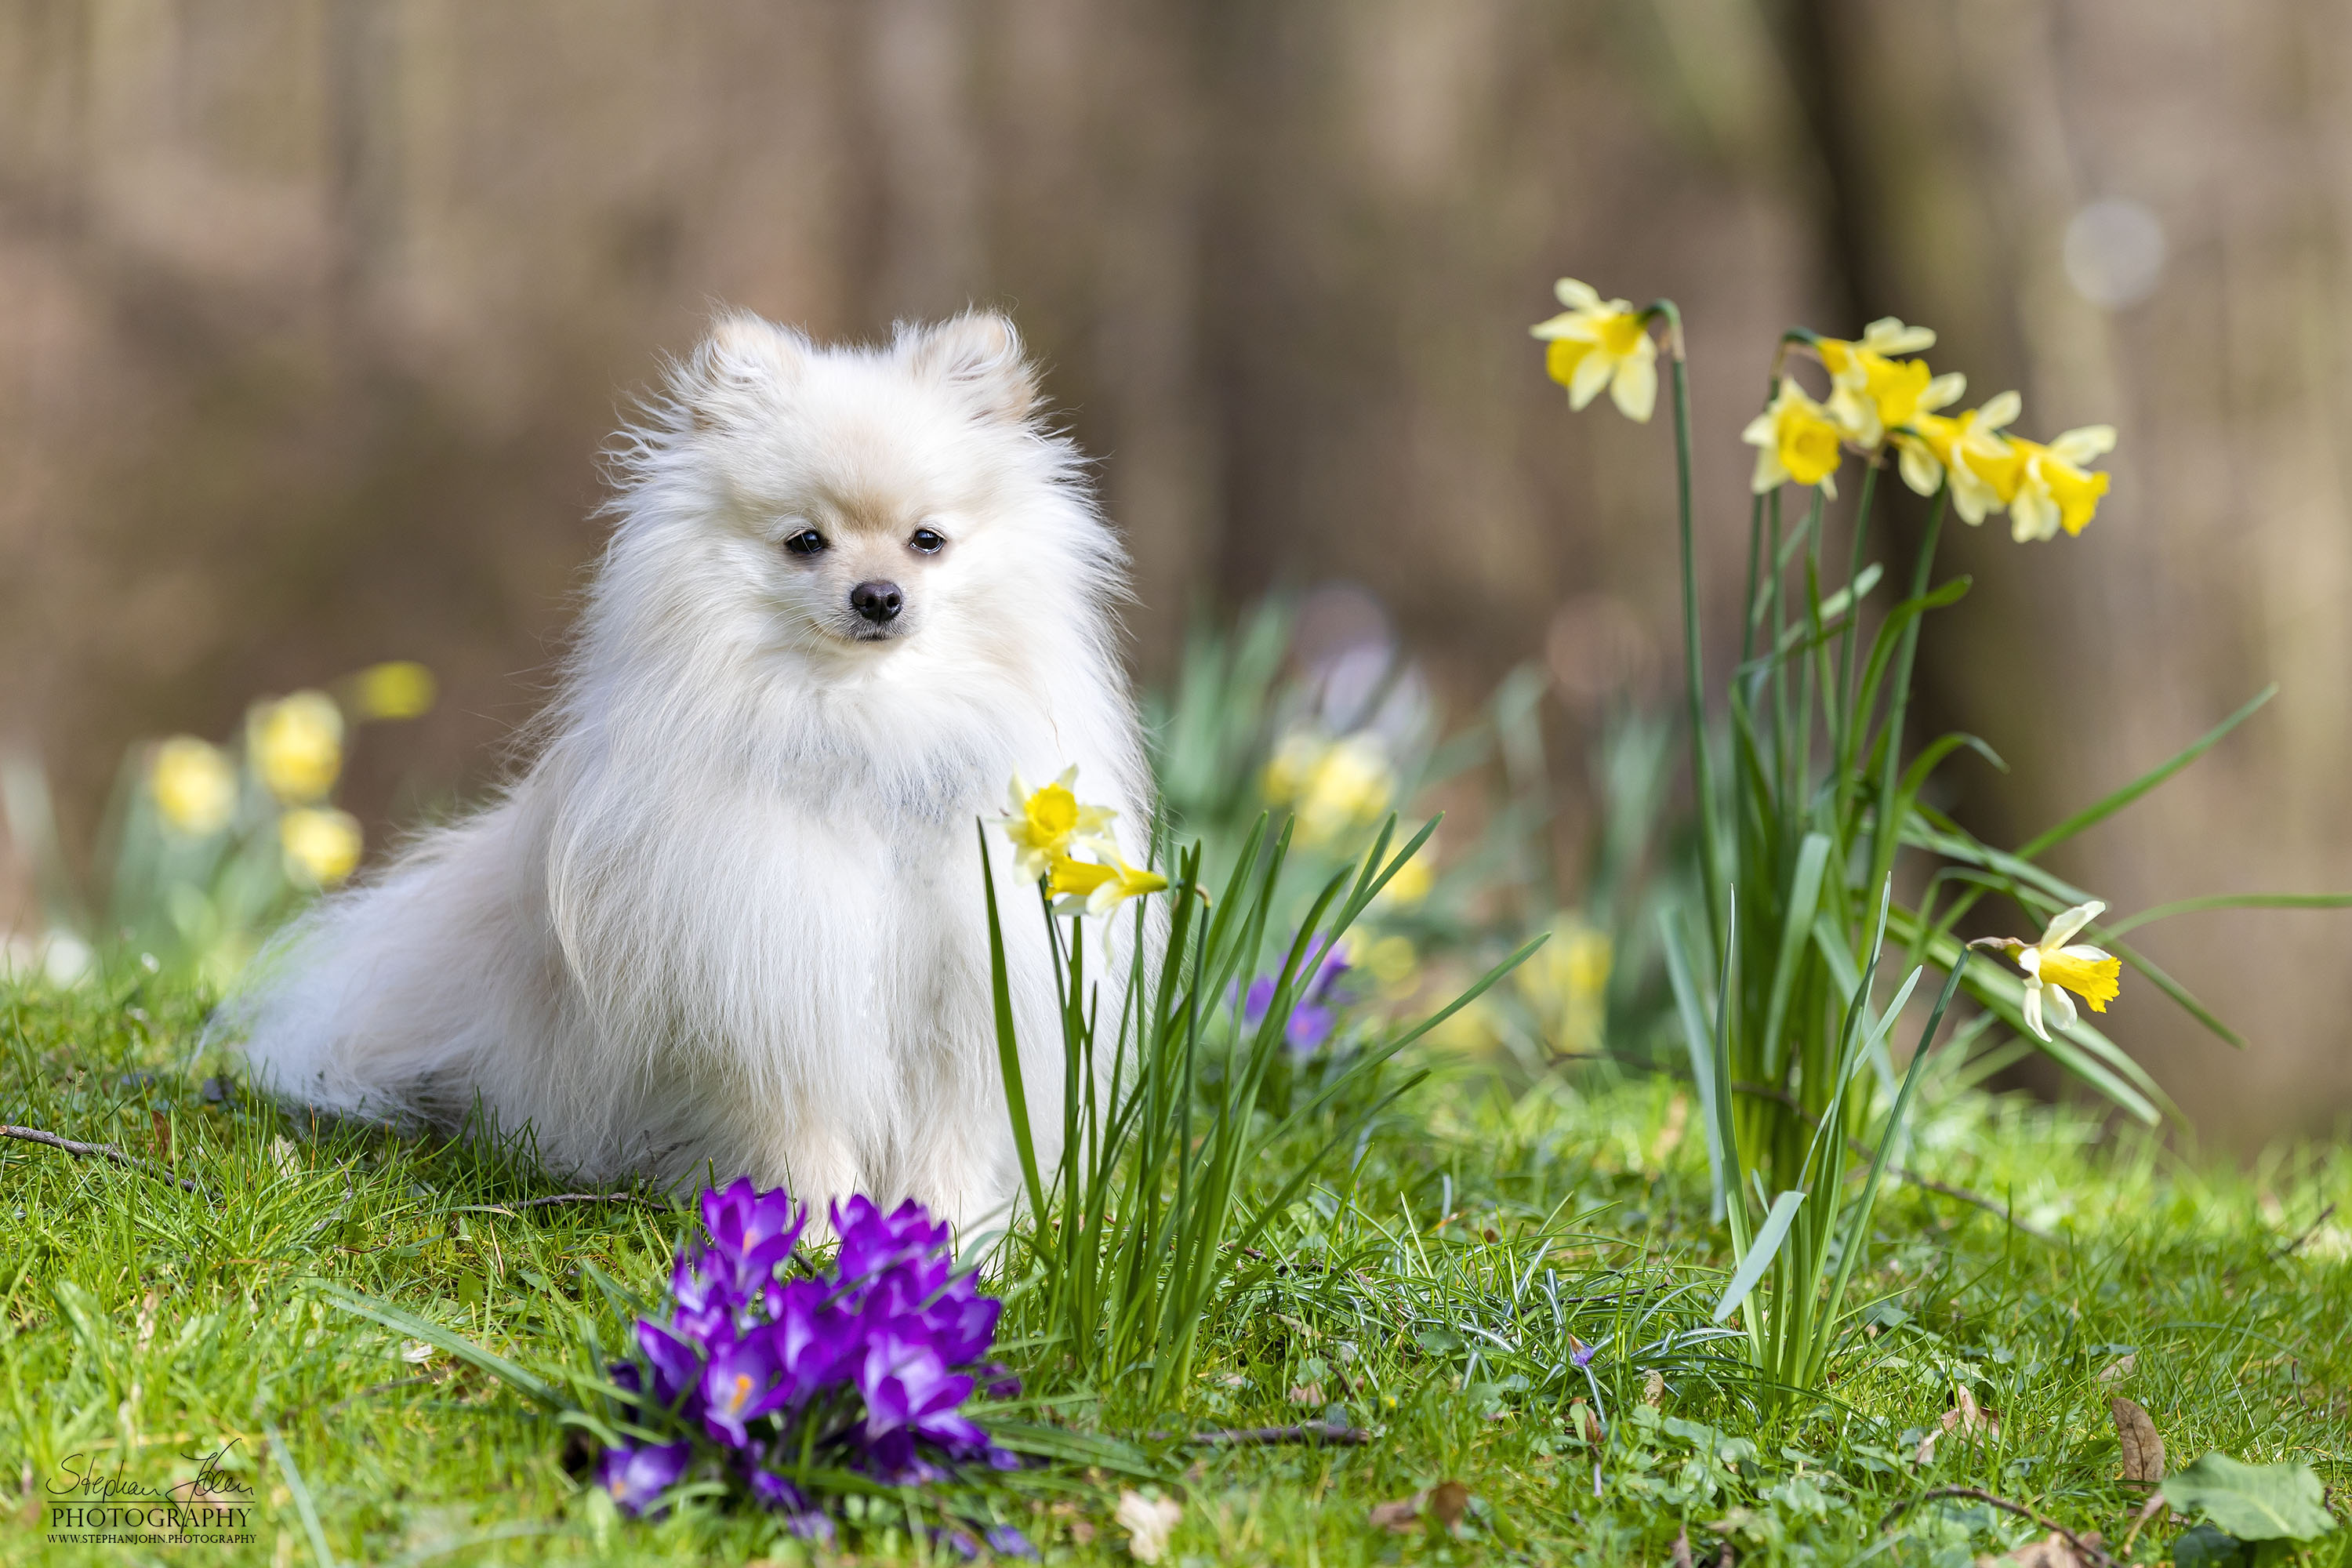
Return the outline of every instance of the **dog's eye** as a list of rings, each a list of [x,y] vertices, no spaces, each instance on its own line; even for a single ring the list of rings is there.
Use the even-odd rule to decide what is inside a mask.
[[[915,531],[908,541],[910,546],[918,552],[928,554],[939,552],[946,542],[943,536],[936,531],[925,526]]]
[[[784,540],[784,548],[791,552],[802,556],[813,556],[823,552],[826,547],[826,541],[821,533],[813,529],[806,529]]]

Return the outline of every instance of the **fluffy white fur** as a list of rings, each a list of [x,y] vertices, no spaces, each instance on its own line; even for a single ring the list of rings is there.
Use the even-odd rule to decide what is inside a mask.
[[[1000,1207],[1018,1184],[992,1032],[977,818],[1003,813],[1011,775],[1043,783],[1076,763],[1081,797],[1116,805],[1124,851],[1141,863],[1147,779],[1112,616],[1125,585],[1123,552],[1091,500],[1073,447],[1038,426],[1033,377],[1009,321],[979,312],[929,328],[901,328],[888,347],[824,347],[748,314],[724,317],[619,448],[615,526],[531,764],[491,807],[418,841],[380,875],[326,901],[280,944],[233,1015],[258,1079],[278,1095],[342,1112],[459,1123],[479,1104],[508,1134],[528,1126],[545,1163],[586,1177],[751,1177],[809,1198],[914,1196],[968,1224]],[[1064,1076],[1039,904],[992,837],[1033,1121],[1052,1159]],[[877,578],[902,585],[906,610],[885,629],[856,616],[850,588]],[[803,557],[783,542],[813,527],[828,547]],[[946,537],[933,556],[908,543],[922,526]]]

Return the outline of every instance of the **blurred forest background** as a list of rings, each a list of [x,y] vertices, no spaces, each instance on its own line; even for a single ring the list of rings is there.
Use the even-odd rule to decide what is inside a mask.
[[[2126,909],[2194,892],[2352,886],[2351,542],[2344,458],[2352,427],[2352,10],[2320,0],[0,0],[0,741],[50,765],[69,838],[86,843],[126,743],[144,734],[229,732],[247,701],[396,656],[430,663],[446,694],[429,719],[362,740],[347,803],[383,829],[486,787],[536,701],[600,532],[595,452],[626,405],[723,300],[839,337],[982,301],[1010,309],[1039,353],[1138,560],[1137,668],[1163,676],[1189,619],[1285,584],[1361,584],[1458,708],[1522,660],[1548,661],[1563,780],[1610,700],[1661,700],[1677,679],[1669,427],[1569,415],[1527,334],[1562,272],[1638,300],[1673,295],[1690,321],[1714,648],[1735,624],[1749,452],[1737,444],[1783,323],[1849,333],[1882,312],[1935,325],[1977,400],[2015,385],[2035,434],[2102,420],[2121,428],[2114,497],[2082,540],[2017,548],[1999,525],[1957,542],[1976,592],[1927,633],[1929,723],[1986,734],[2014,771],[1956,763],[1950,807],[1988,837],[2021,837],[2165,756],[2273,679],[2284,695],[2193,772],[2074,846],[2066,868]],[[2240,1057],[2142,990],[2109,1026],[2217,1138],[2333,1125],[2352,1107],[2352,914],[2194,915],[2147,932],[2146,946],[2251,1037]],[[32,918],[29,873],[0,852],[0,928]],[[1583,835],[1570,808],[1557,840],[1571,879]]]

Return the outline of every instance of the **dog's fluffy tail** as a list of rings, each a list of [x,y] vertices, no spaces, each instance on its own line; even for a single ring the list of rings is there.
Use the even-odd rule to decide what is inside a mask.
[[[514,951],[532,940],[531,925],[514,906],[514,858],[509,806],[427,837],[375,879],[328,899],[269,944],[244,990],[221,1009],[215,1036],[241,1042],[257,1087],[278,1096],[342,1114],[385,1120],[447,1121],[463,1117],[473,1098],[471,1065],[510,1025],[512,976],[531,973],[530,955]]]

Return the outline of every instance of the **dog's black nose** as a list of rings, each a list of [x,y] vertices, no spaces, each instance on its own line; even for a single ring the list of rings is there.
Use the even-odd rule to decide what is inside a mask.
[[[903,606],[903,595],[898,584],[890,582],[876,580],[859,584],[850,591],[850,604],[860,616],[877,625],[887,623],[897,617]]]

